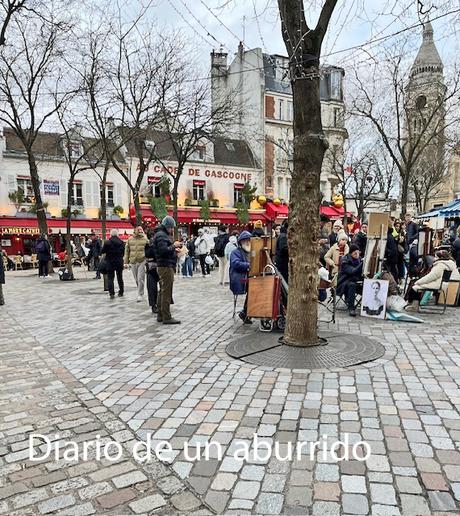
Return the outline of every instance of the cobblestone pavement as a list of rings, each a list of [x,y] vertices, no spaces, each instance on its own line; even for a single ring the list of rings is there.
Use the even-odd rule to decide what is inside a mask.
[[[232,296],[212,278],[176,279],[173,314],[183,320],[180,326],[166,327],[156,322],[145,303],[135,303],[136,293],[129,273],[126,296],[111,301],[101,292],[100,283],[92,280],[63,283],[56,280],[41,281],[26,271],[7,275],[6,304],[0,311],[2,352],[13,355],[11,367],[2,360],[2,376],[12,371],[8,383],[2,385],[1,414],[9,413],[0,430],[7,437],[2,449],[0,511],[11,513],[20,507],[14,504],[35,492],[44,497],[30,503],[43,512],[54,503],[66,503],[60,507],[83,505],[96,512],[102,511],[100,500],[117,500],[127,491],[133,499],[121,501],[114,513],[154,511],[154,506],[133,505],[132,501],[145,496],[151,504],[162,502],[162,512],[213,509],[216,513],[309,514],[396,514],[411,515],[460,513],[460,325],[457,310],[451,309],[443,316],[424,315],[425,325],[350,318],[340,313],[336,327],[341,332],[367,335],[381,340],[388,352],[377,362],[345,370],[321,371],[286,370],[252,366],[226,356],[224,345],[241,333],[255,331],[231,320]],[[149,463],[144,467],[126,457],[136,478],[124,481],[125,472],[109,473],[94,461],[76,466],[48,463],[21,469],[23,442],[36,412],[50,413],[37,423],[53,434],[55,426],[79,435],[82,441],[103,427],[106,436],[130,443],[133,438],[126,428],[142,440],[152,433],[153,443],[168,440],[173,449],[171,466]],[[238,461],[232,455],[241,442],[250,443],[254,432],[267,443],[280,442],[280,454],[286,452],[289,442],[313,441],[326,434],[331,439],[349,437],[350,443],[363,440],[369,443],[373,452],[366,462],[354,460],[336,463],[320,454],[311,460],[307,455],[291,462],[277,459]],[[211,460],[186,461],[183,445],[203,443],[209,440],[221,443],[224,457],[218,459],[217,449],[212,449]],[[80,478],[83,485],[70,484],[67,491],[52,491],[54,484],[29,488],[34,479],[19,476],[39,469],[38,479],[54,474],[67,476],[58,483]],[[49,401],[32,401],[24,393]],[[92,495],[82,495],[87,487]]]

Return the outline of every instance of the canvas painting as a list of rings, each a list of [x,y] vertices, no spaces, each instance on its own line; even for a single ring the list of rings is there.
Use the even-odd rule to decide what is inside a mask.
[[[386,305],[388,294],[389,282],[384,280],[365,279],[363,286],[363,293],[361,307],[361,315],[365,317],[369,317],[381,319],[385,319]]]

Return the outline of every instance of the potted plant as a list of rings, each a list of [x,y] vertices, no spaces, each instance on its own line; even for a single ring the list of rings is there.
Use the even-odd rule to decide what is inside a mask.
[[[171,199],[171,183],[169,178],[165,176],[163,176],[159,183],[159,186],[161,194],[165,199],[167,204],[168,203],[169,203]]]
[[[152,212],[155,216],[157,219],[161,221],[164,217],[168,215],[167,209],[166,206],[166,199],[162,197],[157,198],[153,197],[152,198],[150,204]]]
[[[200,204],[200,218],[204,220],[205,221],[210,220],[211,216],[209,204],[209,201],[200,201],[199,206]]]
[[[113,213],[111,218],[115,220],[120,220],[122,215],[124,211],[122,207],[119,205],[117,205],[113,207],[112,211]]]
[[[185,198],[184,202],[184,206],[191,206],[192,204],[192,200],[189,198]]]
[[[248,206],[244,203],[238,203],[235,205],[237,210],[236,214],[237,218],[240,223],[246,225],[249,221],[249,215]]]
[[[24,193],[20,190],[16,190],[18,191],[13,191],[8,194],[8,197],[10,201],[14,204],[17,212],[16,215],[21,212],[22,205],[25,203],[25,198]]]
[[[67,208],[63,208],[61,211],[61,217],[63,218],[67,218],[68,214],[68,212]]]
[[[211,207],[213,207],[218,208],[219,206],[219,200],[217,199],[211,199],[209,202]]]

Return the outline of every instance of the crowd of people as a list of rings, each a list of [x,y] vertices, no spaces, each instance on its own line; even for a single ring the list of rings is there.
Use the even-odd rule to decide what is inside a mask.
[[[175,241],[173,237],[176,226],[175,220],[167,215],[156,228],[148,230],[146,235],[142,226],[136,227],[131,238],[125,243],[119,238],[117,230],[112,230],[109,239],[103,243],[100,235],[93,234],[86,240],[72,243],[72,253],[100,278],[102,273],[107,275],[107,288],[110,299],[115,299],[115,277],[118,284],[118,297],[124,296],[123,269],[129,268],[136,284],[138,302],[143,300],[146,286],[149,306],[159,322],[166,324],[180,324],[178,320],[172,317],[170,306],[173,302],[173,285],[176,274],[188,279],[200,271],[203,278],[209,277],[212,269],[218,268],[218,284],[229,286],[234,295],[244,295],[247,290],[247,280],[250,267],[251,238],[265,235],[262,221],[255,222],[253,231],[230,231],[224,226],[220,226],[216,235],[211,234],[208,228],[200,228],[196,237],[182,233]],[[368,227],[367,223],[351,220],[345,227],[341,220],[335,220],[329,234],[326,224],[322,226],[319,238],[319,277],[327,280],[336,290],[337,295],[344,298],[350,315],[356,317],[356,296],[363,279],[363,258],[366,252]],[[393,292],[400,293],[402,284],[407,274],[414,276],[413,270],[418,257],[417,242],[419,227],[407,214],[404,221],[390,217],[387,231],[383,276],[390,280]],[[445,250],[436,253],[429,273],[411,284],[406,294],[409,310],[416,309],[422,292],[439,284],[444,271],[451,271],[453,278],[460,277],[458,270],[460,266],[460,226],[451,242],[451,253]],[[273,227],[271,237],[276,239],[274,262],[280,275],[289,284],[288,222]],[[39,277],[48,278],[48,264],[51,259],[51,247],[45,235],[37,240],[35,248],[39,263]],[[239,316],[246,324],[252,322],[247,316],[247,298]],[[5,282],[4,267],[1,259],[0,285]],[[325,290],[320,292],[320,302],[326,297]],[[0,304],[4,303],[0,286]],[[287,305],[287,296],[283,296],[283,303]]]

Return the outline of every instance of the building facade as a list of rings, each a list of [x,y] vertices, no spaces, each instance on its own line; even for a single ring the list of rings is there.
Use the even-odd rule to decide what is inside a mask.
[[[293,103],[291,87],[288,72],[288,58],[280,55],[268,55],[259,48],[244,50],[241,43],[234,60],[228,65],[228,54],[221,52],[211,52],[211,77],[213,102],[217,103],[223,99],[230,98],[239,105],[239,116],[230,124],[225,127],[228,132],[247,141],[261,165],[263,173],[263,193],[289,202],[293,146]],[[333,173],[333,154],[338,159],[343,153],[343,147],[347,134],[344,124],[343,80],[344,70],[336,67],[323,67],[321,71],[320,88],[322,121],[329,148],[324,159],[321,180],[321,189],[324,200],[330,201],[337,181]]]

